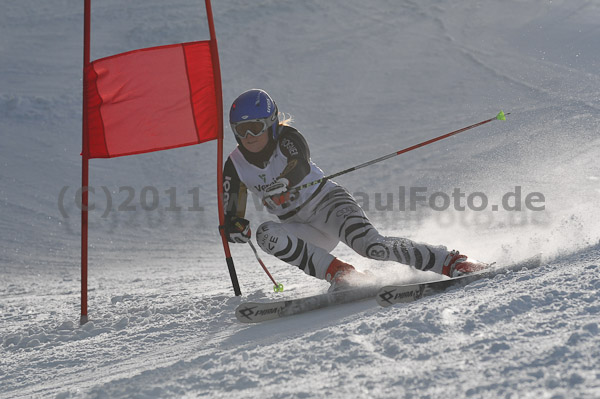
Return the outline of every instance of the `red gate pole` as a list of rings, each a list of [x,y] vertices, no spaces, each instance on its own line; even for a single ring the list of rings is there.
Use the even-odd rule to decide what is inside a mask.
[[[223,226],[225,221],[224,216],[222,173],[223,165],[223,109],[222,90],[220,68],[217,43],[210,0],[205,0],[206,10],[210,34],[210,44],[214,78],[216,99],[217,103],[218,125],[217,173],[219,225]],[[229,245],[222,228],[219,229],[224,249],[226,260],[235,295],[240,296],[241,292]]]
[[[88,196],[89,174],[89,155],[86,94],[87,90],[86,76],[86,72],[90,63],[90,28],[91,0],[85,0],[84,5],[84,41],[83,45],[84,49],[83,62],[83,92],[82,133],[82,193],[81,216],[81,311],[80,324],[85,324],[88,320],[88,218]]]

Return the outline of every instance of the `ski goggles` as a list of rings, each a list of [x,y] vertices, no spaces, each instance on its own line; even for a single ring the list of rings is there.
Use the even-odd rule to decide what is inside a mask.
[[[255,137],[262,135],[266,130],[272,126],[274,121],[269,120],[268,124],[266,119],[254,119],[256,120],[240,121],[242,122],[231,123],[231,127],[235,134],[238,138],[243,139],[249,134]]]

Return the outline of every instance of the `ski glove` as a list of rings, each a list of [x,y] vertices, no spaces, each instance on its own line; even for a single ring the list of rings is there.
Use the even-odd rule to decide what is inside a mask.
[[[279,178],[265,190],[265,195],[263,199],[263,203],[270,209],[274,209],[279,206],[283,208],[289,206],[289,202],[295,199],[295,196],[293,196],[291,191],[288,190],[289,186],[289,181],[285,178]]]
[[[228,241],[234,243],[247,243],[250,239],[251,235],[250,222],[246,219],[237,217],[233,217],[230,221],[225,227],[225,234]]]

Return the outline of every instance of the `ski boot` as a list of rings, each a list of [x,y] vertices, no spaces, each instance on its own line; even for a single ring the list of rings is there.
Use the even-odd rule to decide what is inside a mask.
[[[356,279],[360,279],[367,276],[363,273],[358,271],[351,265],[342,261],[335,257],[328,267],[325,278],[331,285],[328,290],[328,292],[338,291],[349,288]]]
[[[447,256],[444,262],[442,270],[442,274],[451,277],[458,277],[463,275],[480,271],[485,269],[491,265],[475,261],[469,261],[467,256],[462,254],[455,250],[452,250]]]

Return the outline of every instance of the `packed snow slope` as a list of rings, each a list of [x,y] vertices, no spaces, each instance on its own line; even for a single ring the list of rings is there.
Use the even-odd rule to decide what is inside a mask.
[[[536,270],[510,273],[408,304],[383,310],[369,300],[257,325],[241,325],[234,319],[234,308],[244,300],[272,300],[324,292],[328,286],[265,254],[264,261],[287,290],[277,295],[246,245],[231,247],[244,296],[234,298],[217,231],[215,143],[115,159],[90,161],[94,209],[90,214],[90,322],[79,327],[79,211],[75,202],[80,179],[81,123],[82,1],[70,0],[4,2],[0,16],[0,397],[5,398],[330,397],[600,398],[600,297],[600,203],[600,4],[591,0],[424,1],[224,0],[213,3],[222,70],[225,110],[240,92],[256,86],[267,90],[310,142],[312,159],[329,174],[496,115],[501,109],[511,113],[506,122],[495,122],[336,179],[361,201],[373,222],[383,233],[444,245],[485,261],[510,262],[543,251],[545,264]],[[92,59],[140,48],[209,38],[202,1],[106,0],[92,5]],[[399,265],[367,261],[340,245],[334,254],[379,277],[419,282],[432,276]],[[252,198],[247,211],[254,227],[270,217]],[[410,189],[425,197],[410,207]],[[235,142],[227,129],[225,151],[233,150]],[[444,204],[458,189],[460,204]]]

